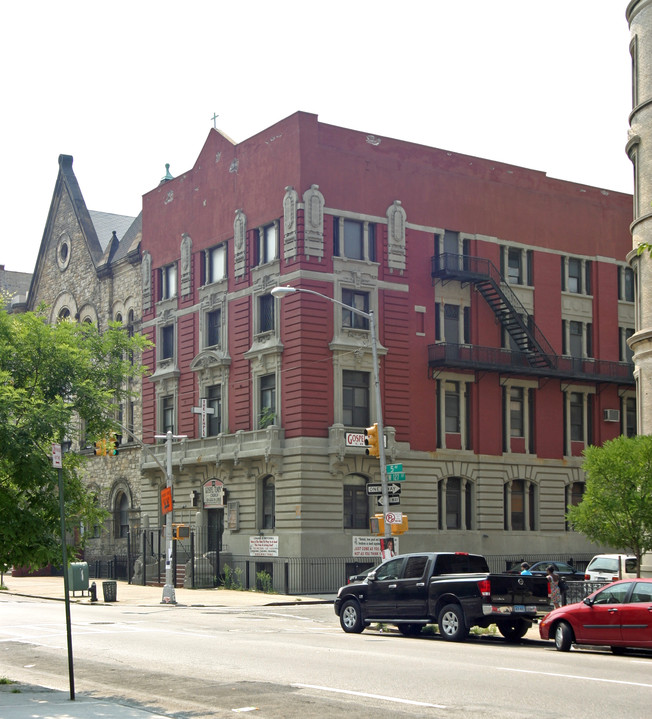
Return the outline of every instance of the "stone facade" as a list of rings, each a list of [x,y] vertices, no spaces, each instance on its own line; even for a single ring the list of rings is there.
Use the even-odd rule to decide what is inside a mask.
[[[639,256],[637,250],[642,243],[652,247],[652,2],[648,0],[634,0],[627,5],[627,17],[631,33],[630,50],[632,61],[632,107],[627,152],[633,164],[634,172],[634,194],[632,232],[632,251],[629,256],[630,263],[635,272],[636,286],[636,331],[629,341],[635,365],[639,434],[652,434],[652,257],[647,250]],[[647,555],[642,564],[643,573],[652,577],[652,555]]]
[[[27,311],[35,311],[43,304],[51,323],[63,318],[96,323],[102,331],[110,321],[120,320],[132,331],[139,331],[141,315],[140,218],[88,211],[72,168],[72,157],[63,155],[59,159],[59,171],[26,305]],[[89,455],[85,470],[86,483],[110,515],[103,527],[87,528],[86,560],[91,560],[126,552],[128,531],[136,530],[140,524],[140,476],[141,448],[127,433],[123,432],[119,455],[112,457],[95,457],[93,447],[85,446],[81,431],[79,441],[73,444],[73,450]],[[141,380],[133,382],[134,400],[125,404],[118,420],[140,439],[141,433]]]

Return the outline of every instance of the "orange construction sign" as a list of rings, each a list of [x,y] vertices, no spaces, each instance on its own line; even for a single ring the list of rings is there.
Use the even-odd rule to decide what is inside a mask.
[[[172,491],[171,487],[167,487],[161,490],[161,504],[162,514],[166,514],[172,511]]]

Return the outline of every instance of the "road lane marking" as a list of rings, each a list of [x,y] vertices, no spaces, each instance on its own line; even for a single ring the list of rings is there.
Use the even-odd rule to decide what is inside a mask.
[[[410,705],[443,709],[448,708],[444,705],[434,704],[412,700],[403,699],[399,698],[356,691],[313,685],[296,683],[291,685],[291,687],[313,689],[327,692],[338,693],[373,699],[381,700]]]
[[[499,670],[509,671],[544,676],[557,677],[607,683],[621,684],[631,686],[637,686],[647,688],[652,688],[652,684],[641,683],[622,680],[609,679],[587,676],[535,671],[503,667],[498,667]]]

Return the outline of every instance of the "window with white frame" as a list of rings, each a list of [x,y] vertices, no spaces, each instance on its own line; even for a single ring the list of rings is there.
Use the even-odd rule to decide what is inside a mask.
[[[470,307],[460,305],[451,303],[445,303],[435,302],[435,337],[436,341],[443,341],[449,344],[470,344]]]
[[[509,380],[503,388],[503,451],[508,452],[513,451],[511,439],[524,439],[524,448],[517,450],[527,453],[534,453],[534,406],[535,390],[530,382],[524,381],[515,381]]]
[[[447,435],[459,435],[459,439],[453,439],[449,438],[452,448],[471,449],[470,428],[470,381],[461,375],[452,375],[448,377],[441,377],[437,382],[437,446],[442,449],[447,447]]]
[[[564,421],[564,454],[571,456],[571,442],[580,443],[587,447],[593,440],[593,390],[579,386],[568,387],[564,393],[565,402]]]
[[[174,432],[175,430],[175,418],[174,395],[168,395],[161,398],[161,428],[163,435],[169,431]]]
[[[174,356],[174,324],[162,326],[160,332],[160,348],[159,359],[163,360],[173,358]]]
[[[174,263],[161,268],[160,273],[160,299],[163,300],[172,298],[177,295],[177,267],[176,263]]]
[[[270,294],[267,294],[258,296],[258,333],[272,332],[275,327],[275,304],[274,297]]]
[[[275,529],[275,481],[273,477],[268,475],[262,479],[261,486],[261,512],[260,529]]]
[[[618,266],[618,285],[619,299],[628,302],[634,302],[634,273],[632,268],[628,267]]]
[[[504,530],[509,531],[534,531],[536,527],[536,488],[533,482],[521,479],[515,479],[505,483],[504,488]]]
[[[592,261],[579,258],[562,256],[561,259],[561,277],[562,291],[578,294],[592,295],[591,284]]]
[[[206,333],[206,347],[215,347],[221,345],[221,309],[216,309],[207,312],[205,316],[206,320],[206,325],[205,329]]]
[[[461,477],[448,477],[438,481],[439,530],[467,530],[472,528],[472,494],[473,486],[471,482]]]
[[[374,223],[342,218],[333,217],[333,255],[350,259],[376,261],[376,232]]]
[[[592,323],[575,320],[562,320],[562,355],[578,358],[589,358],[593,356],[593,328]]]
[[[206,391],[207,399],[207,407],[214,411],[207,414],[207,436],[217,436],[221,431],[222,403],[222,389],[221,385],[217,384],[208,387]]]
[[[257,264],[259,265],[267,263],[277,259],[279,255],[278,229],[278,225],[276,222],[265,226],[257,230]]]
[[[366,372],[350,370],[342,370],[342,377],[343,424],[348,427],[367,427],[370,422],[370,410],[369,406],[370,392],[370,374]]]
[[[369,498],[366,493],[366,481],[364,477],[357,475],[351,475],[344,478],[343,493],[343,529],[367,529],[369,520]]]
[[[275,374],[262,375],[259,379],[259,403],[260,411],[258,421],[259,428],[263,429],[275,422],[276,418],[276,378]]]
[[[368,314],[369,312],[369,293],[352,289],[342,288],[342,303]],[[349,328],[367,330],[369,329],[369,322],[368,318],[358,313],[342,307],[342,327]]]
[[[227,264],[227,251],[226,244],[221,244],[205,251],[205,283],[210,284],[220,281],[226,278]]]

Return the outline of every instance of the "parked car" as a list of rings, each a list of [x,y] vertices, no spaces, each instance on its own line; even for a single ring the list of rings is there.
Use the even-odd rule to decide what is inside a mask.
[[[591,581],[606,581],[611,582],[620,579],[631,578],[635,578],[637,573],[637,561],[635,556],[622,554],[599,554],[592,558],[587,567],[584,578]]]
[[[609,584],[593,593],[580,602],[555,609],[544,617],[539,624],[539,630],[542,640],[554,639],[556,649],[560,651],[568,651],[572,644],[610,646],[613,653],[620,654],[628,647],[652,649],[652,578],[622,580]]]
[[[557,574],[561,577],[568,581],[584,581],[585,577],[585,573],[566,563],[552,560],[540,561],[535,563],[530,566],[530,571],[533,575],[544,576],[547,574],[547,567],[553,565]],[[508,571],[512,574],[521,574],[520,564]]]

